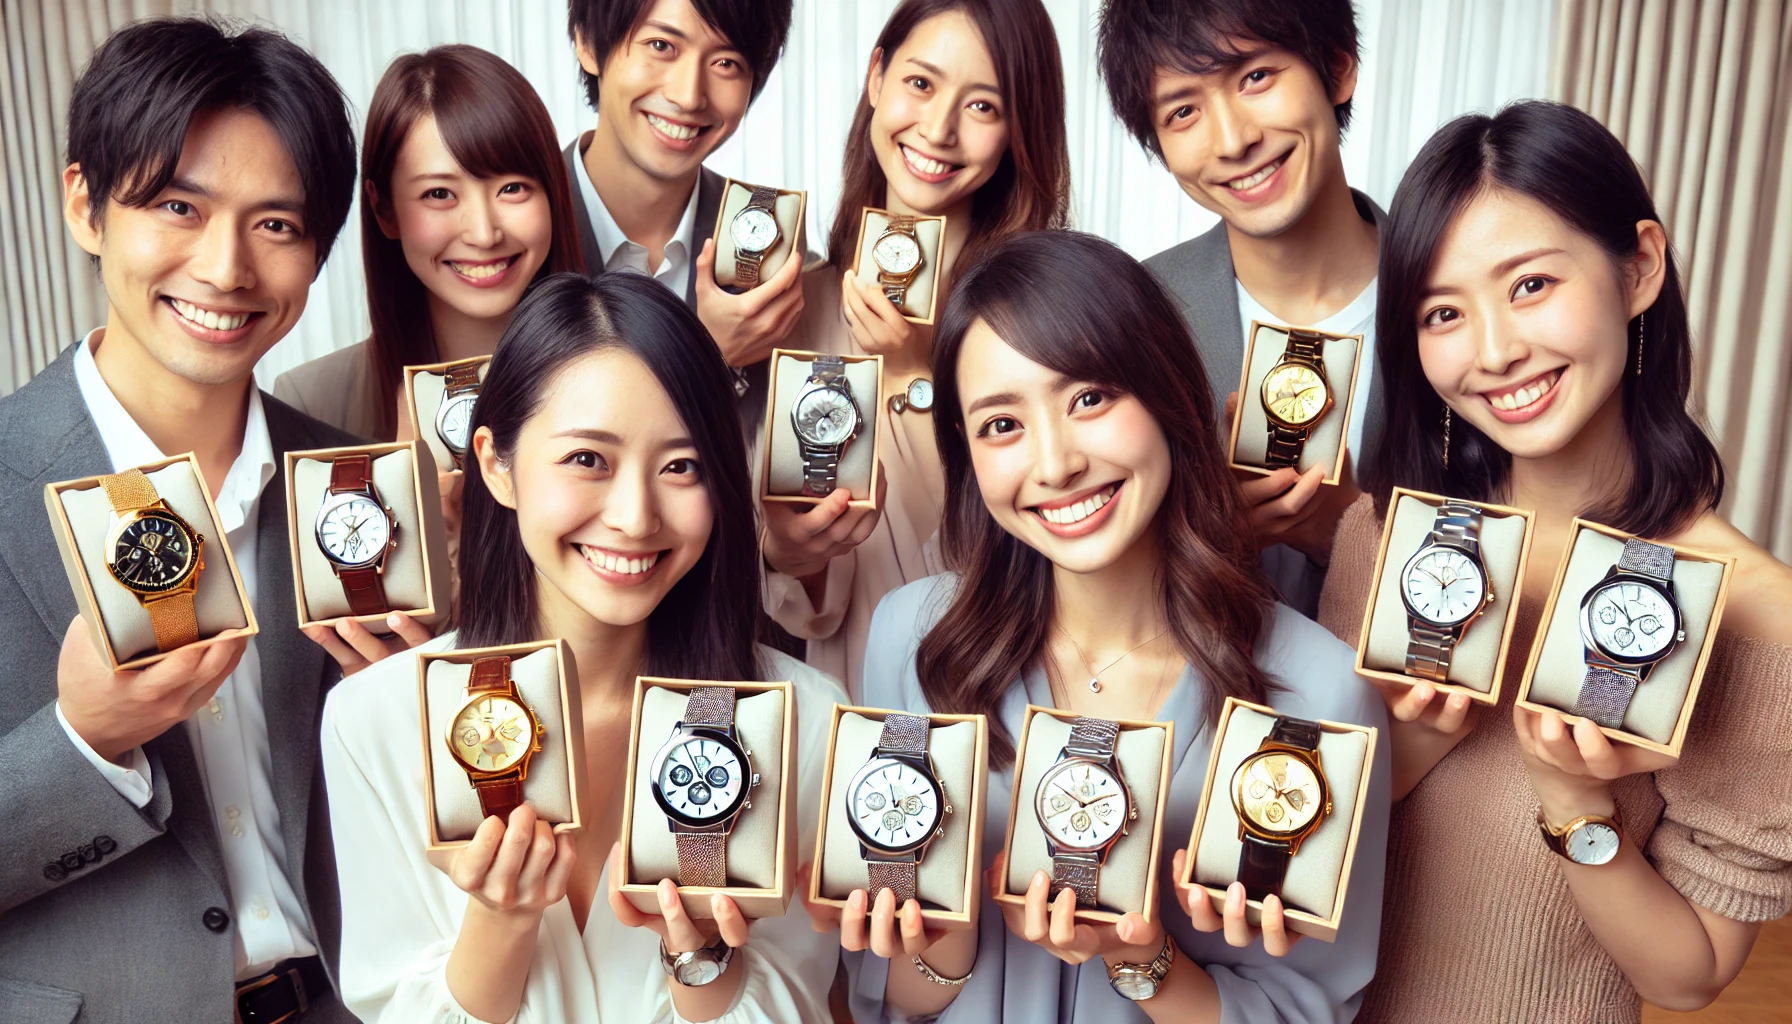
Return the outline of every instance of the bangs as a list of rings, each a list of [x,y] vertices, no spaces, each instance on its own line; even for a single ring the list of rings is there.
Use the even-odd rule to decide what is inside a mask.
[[[494,56],[478,73],[458,60],[438,63],[427,103],[450,154],[468,173],[484,180],[518,173],[545,185],[552,180],[550,165],[558,166],[560,151],[549,114],[528,81],[511,66]]]

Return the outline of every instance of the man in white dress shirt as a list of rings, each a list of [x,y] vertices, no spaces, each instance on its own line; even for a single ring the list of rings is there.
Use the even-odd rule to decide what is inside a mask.
[[[352,202],[355,146],[343,95],[321,64],[283,37],[265,30],[231,31],[199,19],[159,19],[120,30],[99,49],[76,85],[70,106],[64,216],[77,242],[94,257],[107,294],[107,319],[0,406],[0,516],[9,538],[0,555],[0,693],[0,800],[10,827],[0,860],[0,1020],[11,1022],[241,1021],[256,1024],[350,1021],[330,978],[341,918],[318,759],[317,714],[336,671],[296,627],[280,458],[284,451],[353,441],[258,392],[252,374],[258,359],[294,325]],[[43,496],[45,483],[114,472],[190,450],[197,456],[261,629],[259,636],[177,651],[143,671],[111,672],[95,649],[57,555]],[[205,572],[225,571],[215,554]]]

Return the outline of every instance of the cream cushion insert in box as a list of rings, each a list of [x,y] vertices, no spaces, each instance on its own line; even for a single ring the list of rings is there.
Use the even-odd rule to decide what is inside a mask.
[[[1132,795],[1137,814],[1125,834],[1113,844],[1099,874],[1098,909],[1119,913],[1143,912],[1148,878],[1152,869],[1150,854],[1162,778],[1165,728],[1133,728],[1120,731],[1116,747],[1122,773]],[[1027,744],[1014,794],[1017,804],[1008,858],[1008,892],[1024,893],[1036,871],[1052,872],[1051,857],[1032,802],[1041,777],[1059,759],[1058,755],[1071,736],[1072,723],[1048,714],[1034,713],[1027,728]]]
[[[769,411],[770,445],[768,495],[802,496],[804,477],[804,464],[792,420],[792,407],[811,375],[813,363],[782,355],[774,368],[774,393],[779,407]],[[846,360],[843,370],[861,418],[857,436],[842,452],[835,483],[849,490],[853,501],[872,498],[871,481],[880,386],[878,361],[872,359]]]
[[[1332,915],[1350,840],[1368,744],[1368,734],[1352,730],[1334,731],[1322,730],[1318,753],[1332,800],[1332,813],[1303,841],[1298,854],[1290,858],[1282,889],[1283,904],[1326,919]],[[1275,718],[1249,708],[1234,707],[1226,726],[1196,854],[1194,881],[1221,889],[1237,879],[1240,854],[1239,821],[1230,796],[1233,771],[1262,744],[1273,728]]]
[[[1523,516],[1483,516],[1479,547],[1494,596],[1482,615],[1467,628],[1451,657],[1448,682],[1487,693],[1492,687],[1506,622],[1512,608],[1526,522]],[[1402,495],[1392,512],[1394,521],[1381,577],[1377,584],[1364,667],[1403,674],[1409,639],[1408,617],[1402,598],[1403,579],[1401,573],[1410,557],[1428,542],[1435,520],[1437,507],[1411,495]]]
[[[904,301],[898,308],[905,316],[923,320],[930,319],[934,311],[933,286],[937,278],[935,262],[939,259],[941,236],[944,220],[937,218],[922,218],[915,221],[915,236],[922,254],[922,261],[904,296]],[[880,271],[873,257],[873,250],[877,239],[883,235],[889,225],[889,216],[881,212],[868,211],[864,218],[856,276],[861,287],[876,287]]]
[[[736,253],[732,229],[733,220],[751,202],[752,190],[739,182],[732,182],[723,198],[716,238],[717,243],[714,267],[717,283],[725,287],[736,287],[738,283],[735,274]],[[802,192],[781,191],[774,201],[774,217],[780,228],[780,238],[764,256],[761,266],[760,281],[764,281],[778,272],[790,255],[801,230],[801,214],[805,199]]]
[[[968,845],[973,824],[970,804],[975,778],[976,723],[958,722],[930,728],[928,751],[953,813],[943,817],[944,832],[928,846],[918,872],[918,895],[924,906],[960,913],[964,908]],[[831,782],[827,795],[827,828],[820,896],[843,901],[853,889],[868,889],[868,877],[859,839],[849,823],[847,787],[880,741],[883,723],[852,712],[843,713],[837,727]]]
[[[436,427],[436,420],[446,392],[446,375],[435,371],[420,371],[411,376],[411,388],[415,406],[419,438],[428,448],[436,466],[443,473],[454,471],[453,455],[442,441]],[[480,364],[479,374],[482,382],[490,368],[490,360]]]
[[[58,492],[72,530],[72,538],[95,598],[98,614],[119,663],[158,652],[149,615],[136,596],[115,579],[106,565],[107,538],[115,518],[113,508],[103,488],[97,485],[90,488]],[[146,474],[164,502],[204,538],[201,554],[205,567],[200,573],[194,604],[201,639],[246,626],[247,618],[224,551],[227,544],[222,526],[213,518],[190,462],[180,461]]]
[[[532,757],[524,784],[524,798],[542,819],[554,824],[572,822],[573,814],[559,660],[556,647],[547,647],[512,660],[510,674],[524,703],[531,708],[546,730],[541,739],[543,749]],[[463,769],[447,750],[446,735],[454,716],[467,700],[465,691],[472,665],[434,659],[428,662],[426,681],[429,758],[438,837],[445,842],[470,840],[484,819],[476,793]]]
[[[398,611],[419,610],[430,606],[430,595],[425,582],[424,558],[416,496],[417,484],[409,448],[376,457],[373,462],[374,485],[383,503],[390,508],[398,524],[397,545],[388,555],[382,576],[388,605]],[[294,506],[299,536],[300,573],[307,607],[303,610],[311,621],[351,615],[346,596],[330,562],[315,541],[315,520],[330,485],[331,462],[304,458],[294,464]]]
[[[1303,473],[1315,466],[1323,466],[1329,479],[1343,442],[1347,410],[1359,347],[1356,337],[1327,339],[1323,351],[1325,373],[1335,404],[1312,429],[1296,467]],[[1282,361],[1288,338],[1288,331],[1262,324],[1255,335],[1246,390],[1239,398],[1242,415],[1234,459],[1240,465],[1263,466],[1267,457],[1268,423],[1261,401],[1261,387],[1270,370]]]
[[[725,846],[729,886],[768,889],[776,884],[785,693],[780,689],[750,694],[738,691],[734,720],[740,742],[752,755],[752,770],[760,775],[760,785],[749,792],[750,806],[741,812]],[[642,705],[637,763],[633,766],[635,799],[630,830],[628,879],[634,883],[656,883],[663,878],[678,879],[676,846],[665,814],[653,797],[650,772],[653,758],[683,718],[689,693],[656,686],[647,689]]]

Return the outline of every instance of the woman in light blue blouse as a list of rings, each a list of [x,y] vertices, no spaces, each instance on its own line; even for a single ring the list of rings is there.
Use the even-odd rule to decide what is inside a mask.
[[[1176,305],[1142,267],[1108,242],[1075,232],[1034,232],[1011,237],[964,272],[935,340],[936,428],[947,486],[942,542],[952,572],[911,584],[886,596],[873,619],[866,655],[863,703],[914,712],[980,712],[991,716],[991,763],[983,841],[990,872],[1000,871],[1018,736],[1028,702],[1108,719],[1150,719],[1175,722],[1155,921],[1130,913],[1113,925],[1076,924],[1071,890],[1050,897],[1045,873],[1034,875],[1025,908],[999,908],[984,892],[979,929],[942,935],[921,929],[918,903],[899,908],[887,889],[872,904],[857,890],[842,917],[843,946],[852,976],[852,1007],[861,1021],[939,1015],[939,1020],[1124,1024],[1147,1021],[1349,1021],[1376,966],[1388,808],[1387,745],[1379,743],[1338,941],[1292,941],[1275,896],[1266,900],[1261,943],[1244,921],[1243,889],[1235,882],[1222,917],[1201,894],[1174,886],[1199,800],[1219,709],[1227,695],[1262,702],[1292,716],[1386,726],[1383,702],[1353,672],[1353,654],[1327,631],[1277,602],[1259,573],[1246,510],[1223,454],[1206,378]],[[1106,963],[1149,963],[1172,944],[1171,970],[1153,997],[1133,1003],[1109,986]],[[941,983],[969,974],[962,988]]]

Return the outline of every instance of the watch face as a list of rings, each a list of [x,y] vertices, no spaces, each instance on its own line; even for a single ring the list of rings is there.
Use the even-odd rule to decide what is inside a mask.
[[[932,408],[934,400],[934,391],[932,381],[924,378],[917,378],[909,383],[906,395],[907,405],[919,411],[927,411]]]
[[[777,241],[780,233],[778,225],[772,214],[760,207],[749,207],[737,214],[730,226],[732,239],[737,251],[748,253],[761,253],[770,249]]]
[[[1276,365],[1265,378],[1262,387],[1263,405],[1271,417],[1287,424],[1302,426],[1316,420],[1324,410],[1329,396],[1329,387],[1324,378],[1311,366],[1301,363],[1286,362]]]
[[[1159,987],[1159,981],[1148,971],[1128,967],[1118,969],[1110,976],[1110,983],[1114,990],[1123,997],[1133,1001],[1144,1001],[1154,997]]]
[[[707,952],[699,950],[696,955],[683,957],[672,971],[673,978],[680,984],[689,987],[699,987],[716,981],[726,969],[726,965]]]
[[[1436,626],[1455,626],[1468,620],[1481,608],[1487,592],[1486,582],[1481,565],[1460,548],[1439,545],[1421,548],[1407,564],[1403,577],[1402,596],[1408,610],[1418,618]]]
[[[477,694],[457,712],[450,726],[448,739],[451,752],[465,767],[482,772],[502,772],[517,766],[535,744],[535,723],[532,715],[519,701],[504,693]]]
[[[942,819],[942,791],[934,778],[907,761],[886,757],[877,757],[868,761],[849,784],[847,794],[849,821],[854,831],[867,846],[886,853],[906,853],[919,847],[932,837]]]
[[[386,551],[391,541],[391,521],[383,507],[365,493],[332,496],[327,500],[316,525],[317,541],[326,556],[339,565],[353,568],[373,564]]]
[[[1124,784],[1105,766],[1084,758],[1069,758],[1053,766],[1042,778],[1035,795],[1035,812],[1050,843],[1058,848],[1085,851],[1102,849],[1115,839],[1126,823],[1130,810],[1130,799]]]
[[[108,566],[114,577],[128,588],[139,593],[159,593],[173,590],[187,581],[196,568],[196,543],[193,535],[181,521],[168,512],[153,509],[141,512],[125,524],[116,537],[109,555]]]
[[[1255,830],[1276,837],[1298,835],[1312,824],[1327,803],[1325,783],[1308,760],[1285,751],[1272,750],[1253,754],[1238,767],[1233,780],[1233,796],[1235,809],[1243,820]]]
[[[698,826],[717,823],[732,815],[746,798],[748,770],[743,750],[718,730],[697,729],[675,733],[673,739],[657,754],[654,767],[654,796],[668,815],[688,825]]]
[[[922,256],[918,242],[912,235],[895,232],[886,232],[875,241],[872,254],[874,261],[880,270],[889,275],[903,275],[912,272],[919,266]]]
[[[1600,652],[1617,661],[1629,664],[1643,664],[1662,658],[1676,640],[1681,627],[1677,608],[1666,592],[1656,586],[1633,579],[1620,578],[1597,587],[1582,606],[1582,631]]]
[[[1600,822],[1587,822],[1564,839],[1563,851],[1570,860],[1578,864],[1594,866],[1606,864],[1616,856],[1620,842],[1619,833],[1608,825]]]
[[[454,454],[464,454],[468,448],[471,419],[477,399],[477,393],[464,393],[448,399],[439,409],[437,420],[437,435]]]
[[[813,445],[831,447],[842,445],[852,437],[858,426],[858,411],[852,399],[844,390],[833,387],[817,387],[800,394],[793,410],[793,424],[798,437]]]

